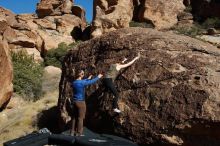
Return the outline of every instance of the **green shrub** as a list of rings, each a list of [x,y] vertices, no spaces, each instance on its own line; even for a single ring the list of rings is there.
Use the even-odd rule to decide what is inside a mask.
[[[188,35],[189,36],[194,37],[198,35],[201,35],[204,31],[205,33],[208,28],[220,28],[220,19],[218,18],[210,18],[206,19],[202,24],[202,20],[198,20],[202,18],[196,18],[197,21],[195,21],[193,26],[179,26],[177,25],[172,28],[172,30],[174,30],[178,32],[180,34]]]
[[[61,68],[62,66],[62,64],[61,64],[65,55],[66,55],[67,51],[72,48],[80,42],[75,42],[77,43],[73,43],[69,45],[68,45],[65,43],[60,43],[58,46],[58,48],[49,50],[47,51],[44,58],[44,62],[45,66],[53,66]]]
[[[137,27],[148,28],[152,28],[155,26],[151,23],[149,22],[140,22],[132,21],[129,23],[129,27]]]
[[[215,17],[216,18],[207,18],[202,24],[203,27],[207,29],[208,28],[220,28],[220,19]]]
[[[27,100],[37,100],[42,94],[42,84],[43,68],[42,64],[36,63],[33,58],[33,56],[29,56],[26,52],[22,51],[15,53],[12,52],[12,58],[14,73],[14,77],[13,81],[14,87],[14,91],[19,94]]]
[[[186,27],[188,26],[177,26],[172,29],[176,31],[180,34],[183,34],[189,36],[194,37],[198,35],[203,34],[201,33],[205,30],[199,25],[197,25],[193,26],[189,27],[191,26]]]
[[[187,12],[191,13],[192,11],[192,6],[188,5],[190,6],[188,6],[183,10],[186,12]]]

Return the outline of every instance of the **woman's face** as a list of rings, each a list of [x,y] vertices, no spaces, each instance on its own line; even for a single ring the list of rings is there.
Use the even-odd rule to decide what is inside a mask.
[[[82,77],[83,79],[84,75],[84,71],[82,70],[80,73],[80,77]]]

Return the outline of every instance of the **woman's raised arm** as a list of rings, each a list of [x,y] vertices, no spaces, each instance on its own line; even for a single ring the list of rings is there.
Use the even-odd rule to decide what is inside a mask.
[[[119,70],[123,68],[125,68],[133,64],[136,60],[140,58],[140,51],[137,56],[138,57],[136,57],[131,61],[125,64],[117,64],[116,69]]]

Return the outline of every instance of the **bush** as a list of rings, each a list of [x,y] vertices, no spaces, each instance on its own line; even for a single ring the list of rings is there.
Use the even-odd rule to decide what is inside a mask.
[[[14,73],[14,77],[13,81],[14,87],[14,91],[19,94],[27,100],[37,100],[42,94],[42,84],[43,68],[42,64],[36,63],[33,58],[33,56],[29,56],[26,52],[22,51],[16,53],[12,52],[12,58]]]
[[[73,43],[69,45],[68,45],[64,43],[60,43],[58,46],[58,48],[49,50],[47,51],[44,58],[44,62],[45,66],[53,66],[61,68],[62,66],[62,62],[68,50],[72,48],[80,42],[75,42],[77,43]]]
[[[129,23],[129,27],[137,27],[148,28],[152,28],[155,26],[153,24],[149,22],[150,23],[144,22],[138,22],[132,21]]]
[[[192,11],[192,6],[188,5],[190,6],[188,6],[183,10],[186,12],[187,12],[191,13]]]
[[[195,25],[193,26],[187,26],[189,27],[185,26],[177,26],[173,28],[172,29],[176,31],[180,34],[183,34],[189,36],[194,37],[203,33],[204,29],[199,25]]]
[[[195,18],[194,23],[192,26],[179,26],[177,25],[172,28],[171,29],[176,31],[177,33],[187,35],[193,37],[198,36],[196,35],[200,35],[208,31],[207,30],[207,29],[212,28],[220,28],[220,19],[218,18],[208,18],[204,21],[205,20],[200,17],[196,16],[196,18],[194,17]]]
[[[218,18],[207,18],[202,24],[203,27],[207,29],[208,28],[220,28],[220,19]]]

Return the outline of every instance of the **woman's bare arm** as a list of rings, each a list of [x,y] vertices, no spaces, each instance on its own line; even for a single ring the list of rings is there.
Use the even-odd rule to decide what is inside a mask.
[[[140,54],[139,52],[137,57],[136,57],[131,61],[125,64],[118,64],[116,67],[117,70],[119,70],[123,68],[125,68],[133,64],[136,60],[140,58]]]

